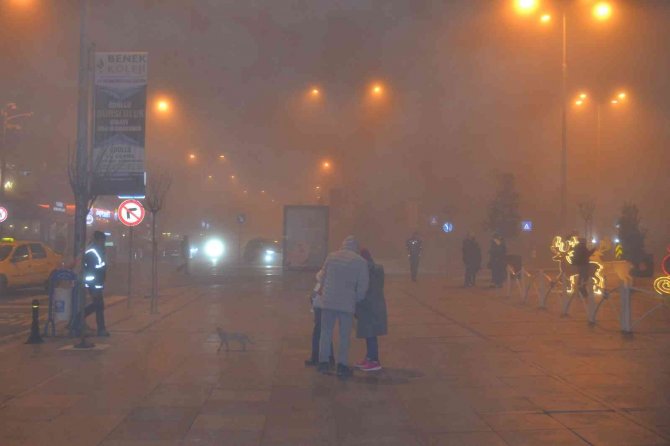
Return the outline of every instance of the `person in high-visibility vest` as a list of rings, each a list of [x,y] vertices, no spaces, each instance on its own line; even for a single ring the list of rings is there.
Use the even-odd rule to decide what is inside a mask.
[[[85,307],[85,317],[94,312],[96,313],[97,336],[109,336],[109,332],[106,330],[104,312],[104,302],[103,293],[107,269],[105,247],[106,236],[103,232],[95,231],[93,235],[93,240],[85,250],[83,274],[85,287],[89,290],[89,294],[93,301]]]

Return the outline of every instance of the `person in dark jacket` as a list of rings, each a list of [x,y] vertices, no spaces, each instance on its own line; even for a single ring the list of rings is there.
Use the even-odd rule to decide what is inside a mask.
[[[465,268],[465,276],[464,287],[471,287],[475,286],[476,275],[481,267],[481,261],[482,257],[481,253],[481,249],[473,233],[469,232],[463,243],[462,251]]]
[[[588,295],[586,285],[591,280],[593,272],[591,268],[590,259],[595,251],[595,248],[589,249],[585,238],[579,238],[578,243],[574,248],[572,259],[572,264],[577,268],[579,276],[578,285],[580,293],[584,296]]]
[[[386,304],[384,296],[384,282],[385,278],[383,266],[375,263],[370,253],[367,249],[362,249],[360,255],[368,262],[369,274],[369,286],[365,298],[357,304],[356,308],[357,326],[356,336],[366,340],[366,344],[367,350],[366,357],[354,366],[365,372],[377,371],[382,369],[379,359],[379,355],[378,336],[387,335],[387,313]]]
[[[92,299],[92,303],[85,307],[85,317],[94,312],[96,313],[97,336],[110,336],[106,329],[104,313],[104,302],[103,293],[107,269],[105,247],[106,236],[103,232],[95,231],[93,235],[93,240],[89,246],[85,249],[83,270],[84,282],[85,287],[87,288]]]
[[[491,242],[489,252],[490,256],[489,267],[492,272],[493,287],[501,288],[506,278],[506,258],[507,252],[505,243],[501,235],[495,234]]]
[[[417,280],[420,259],[422,251],[423,243],[419,235],[415,230],[410,239],[408,239],[406,243],[406,247],[408,252],[408,256],[410,264],[410,269],[412,281],[416,282]]]

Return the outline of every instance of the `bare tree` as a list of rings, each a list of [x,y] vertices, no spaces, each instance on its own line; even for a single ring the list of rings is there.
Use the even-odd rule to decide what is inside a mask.
[[[151,313],[158,313],[158,304],[157,300],[158,294],[158,244],[156,232],[157,222],[157,215],[164,206],[166,197],[172,183],[172,176],[168,173],[163,171],[148,176],[146,191],[145,205],[147,210],[151,213],[152,219],[151,223],[152,251],[152,263],[151,300]]]
[[[596,207],[595,201],[590,198],[578,203],[578,207],[581,217],[584,222],[585,232],[585,237],[588,243],[589,243],[593,234],[593,218]]]

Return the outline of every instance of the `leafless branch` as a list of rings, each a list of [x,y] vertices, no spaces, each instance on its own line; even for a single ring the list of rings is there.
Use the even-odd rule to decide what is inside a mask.
[[[157,172],[148,176],[146,190],[145,207],[152,213],[157,213],[162,209],[165,203],[165,199],[172,183],[172,176],[167,172]]]

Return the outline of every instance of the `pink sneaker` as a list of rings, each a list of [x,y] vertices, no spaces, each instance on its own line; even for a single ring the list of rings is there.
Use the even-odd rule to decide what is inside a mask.
[[[378,361],[366,361],[366,364],[362,367],[360,369],[365,372],[367,372],[378,371],[382,369],[382,367]]]
[[[367,358],[364,359],[354,364],[354,367],[358,369],[363,369],[368,363],[368,362]]]

